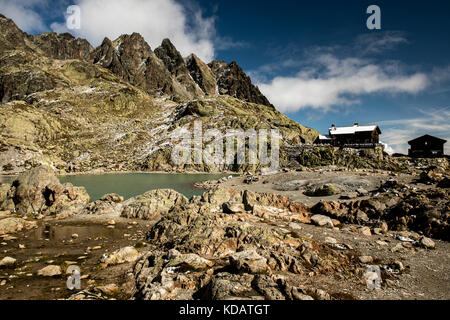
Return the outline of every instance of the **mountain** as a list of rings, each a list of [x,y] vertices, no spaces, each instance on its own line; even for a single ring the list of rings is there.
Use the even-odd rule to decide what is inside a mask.
[[[222,73],[214,62],[208,65],[194,55],[184,58],[167,38],[154,52],[139,34],[123,35],[113,41],[106,38],[99,47],[94,48],[85,40],[75,38],[67,34],[48,33],[32,36],[22,32],[11,20],[0,15],[0,172],[19,172],[45,162],[62,172],[74,171],[83,173],[94,169],[115,170],[213,171],[231,170],[236,171],[253,170],[257,167],[232,165],[226,166],[187,165],[175,166],[171,163],[170,153],[179,142],[180,133],[192,129],[195,121],[202,121],[204,129],[212,128],[224,131],[229,128],[254,129],[278,128],[283,135],[282,145],[313,141],[318,133],[291,120],[273,108],[245,74],[235,63],[230,64],[233,71]]]

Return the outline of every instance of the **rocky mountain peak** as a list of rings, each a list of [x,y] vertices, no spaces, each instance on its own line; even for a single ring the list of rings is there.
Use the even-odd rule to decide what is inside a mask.
[[[91,53],[94,49],[87,40],[73,37],[71,34],[67,33],[58,34],[54,32],[50,32],[37,35],[32,38],[33,43],[47,56],[61,60],[72,59],[89,60]]]
[[[205,95],[205,93],[200,87],[194,80],[191,76],[186,65],[184,60],[180,53],[172,43],[169,39],[164,39],[160,47],[156,48],[154,52],[159,59],[163,62],[167,69],[179,84],[185,88],[188,93],[192,98]]]
[[[0,52],[7,50],[12,50],[20,48],[26,48],[25,39],[29,36],[20,30],[14,22],[13,20],[7,18],[0,13]]]
[[[208,95],[214,95],[218,94],[217,89],[216,81],[215,77],[213,73],[206,63],[205,63],[199,58],[195,54],[191,54],[190,56],[186,58],[185,62],[188,70],[192,78],[204,92]]]
[[[231,62],[229,64],[223,61],[214,61],[209,64],[208,65],[216,77],[219,94],[226,94],[242,100],[272,107],[274,107],[255,85],[253,85],[250,78],[235,61]]]

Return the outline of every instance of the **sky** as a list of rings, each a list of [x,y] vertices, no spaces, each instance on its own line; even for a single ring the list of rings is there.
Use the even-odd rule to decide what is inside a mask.
[[[408,141],[424,134],[430,134],[450,141],[450,19],[450,1],[444,0],[413,1],[399,0],[292,1],[214,0],[59,0],[0,0],[0,12],[15,21],[22,30],[34,34],[50,31],[69,32],[78,37],[86,38],[95,46],[99,45],[105,36],[114,39],[124,33],[140,32],[154,49],[165,38],[170,38],[184,56],[195,53],[207,62],[213,60],[236,61],[278,110],[300,123],[326,134],[331,124],[346,126],[354,123],[379,125],[382,132],[381,141],[386,144],[386,151],[407,153]],[[69,30],[66,25],[67,9],[71,5],[78,5],[81,10],[81,29]],[[368,30],[366,22],[371,15],[366,12],[369,5],[378,5],[381,13],[381,30]],[[446,154],[450,152],[450,142],[446,146]]]

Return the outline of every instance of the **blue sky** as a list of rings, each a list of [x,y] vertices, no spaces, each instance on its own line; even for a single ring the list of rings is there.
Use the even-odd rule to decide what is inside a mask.
[[[307,1],[193,0],[189,1],[163,0],[63,0],[59,1],[41,0],[0,0],[0,12],[15,20],[22,29],[33,34],[53,30],[59,32],[69,31],[75,35],[86,38],[94,45],[98,45],[105,35],[113,39],[122,33],[140,32],[154,49],[164,37],[169,37],[184,55],[194,52],[205,60],[219,59],[230,62],[234,60],[249,74],[261,90],[278,109],[300,123],[326,133],[331,123],[338,125],[351,125],[355,122],[380,125],[382,132],[381,140],[398,152],[406,152],[408,140],[427,133],[450,140],[450,40],[449,1],[365,1],[361,0],[327,1],[323,0]],[[82,10],[80,30],[66,30],[64,13],[67,5],[78,4]],[[368,30],[366,8],[374,3],[381,8],[381,30]]]

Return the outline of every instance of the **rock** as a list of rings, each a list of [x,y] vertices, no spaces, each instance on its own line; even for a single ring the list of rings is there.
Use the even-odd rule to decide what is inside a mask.
[[[11,185],[11,198],[14,199],[15,207],[16,212],[24,216],[30,214],[36,216],[41,215],[62,218],[78,213],[89,201],[89,196],[84,188],[80,187],[75,187],[70,184],[61,185],[55,173],[51,168],[45,166],[38,166],[20,175]]]
[[[330,237],[326,237],[325,240],[326,243],[335,244],[337,243],[337,240],[334,238]]]
[[[318,187],[314,187],[310,188],[305,191],[305,195],[310,196],[316,197],[323,196],[330,196],[335,195],[340,193],[340,191],[338,187],[332,184],[325,184],[325,185]]]
[[[447,176],[443,178],[437,185],[437,187],[442,188],[450,188],[450,178]]]
[[[359,259],[361,263],[368,264],[373,262],[373,257],[369,256],[360,256]]]
[[[395,269],[399,270],[400,271],[404,271],[405,269],[404,265],[403,264],[401,261],[394,261],[393,265]]]
[[[369,193],[366,189],[362,188],[358,188],[357,190],[356,188],[356,192],[357,192],[359,196],[365,196],[369,194]]]
[[[350,192],[348,193],[342,194],[340,197],[340,199],[347,200],[354,199],[358,197],[358,193],[356,192]]]
[[[369,227],[360,227],[359,229],[358,227],[358,232],[366,236],[370,236],[372,235],[371,231]]]
[[[58,276],[62,274],[61,269],[61,267],[57,265],[49,265],[39,270],[37,273],[38,276],[51,277]]]
[[[11,257],[5,257],[1,260],[0,261],[0,268],[3,267],[11,267],[15,265],[17,260]]]
[[[115,251],[110,255],[104,255],[104,256],[101,260],[101,262],[107,265],[115,265],[124,263],[129,262],[133,262],[137,260],[138,259],[140,255],[138,251],[133,247],[125,247]]]
[[[114,215],[118,215],[122,212],[123,206],[123,197],[116,194],[107,194],[100,199],[95,201],[88,204],[83,211],[84,214],[88,214],[103,215],[107,214]]]
[[[317,214],[318,215],[313,215],[311,218],[311,220],[315,225],[328,227],[329,228],[333,228],[334,226],[332,222],[331,218],[330,218],[326,216]]]
[[[240,213],[245,212],[245,208],[243,203],[233,202],[226,202],[224,203],[223,204],[223,211],[226,213],[234,214],[235,213]]]
[[[164,215],[168,213],[176,207],[188,203],[188,199],[183,195],[173,190],[167,189],[162,189],[160,190],[154,190],[147,192],[142,195],[129,199],[124,203],[124,207],[121,216],[128,218],[135,218],[147,220],[155,220],[159,219]]]
[[[191,253],[189,254],[182,254],[178,251],[174,249],[170,249],[168,257],[170,261],[166,266],[178,269],[181,268],[184,273],[187,269],[191,271],[193,270],[197,271],[207,269],[213,266],[214,264],[213,262],[207,259],[203,258],[196,254]]]
[[[425,237],[422,237],[419,242],[422,247],[429,249],[434,249],[435,247],[435,242],[429,238]]]
[[[260,273],[264,273],[268,271],[267,259],[261,256],[254,250],[244,250],[246,251],[237,252],[230,256],[230,265],[234,267],[237,271],[251,273],[255,274]]]
[[[358,209],[356,213],[356,217],[357,221],[361,223],[362,222],[368,222],[369,220],[369,218],[366,213],[361,210]]]
[[[119,287],[115,284],[107,284],[109,285],[99,286],[94,288],[94,291],[102,293],[108,296],[111,296],[119,292],[120,291]]]
[[[24,219],[20,218],[14,218],[10,217],[12,218],[8,218],[2,219],[0,221],[0,234],[6,234],[18,232],[24,229],[30,229],[36,227],[37,227],[37,222],[33,221],[28,221]]]

